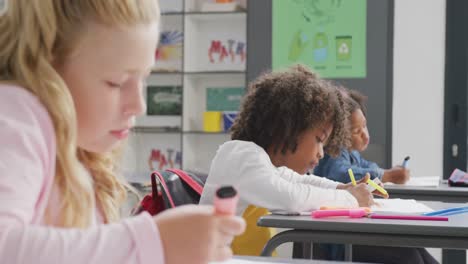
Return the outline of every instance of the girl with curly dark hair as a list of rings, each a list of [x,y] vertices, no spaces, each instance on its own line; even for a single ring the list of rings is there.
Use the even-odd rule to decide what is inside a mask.
[[[355,178],[359,179],[363,177],[368,173],[372,179],[378,178],[383,182],[390,182],[399,184],[403,184],[409,180],[410,175],[409,170],[402,166],[397,165],[389,169],[382,168],[374,162],[364,159],[360,153],[366,150],[369,144],[370,140],[366,116],[366,108],[365,103],[368,98],[356,90],[348,89],[344,87],[339,87],[345,96],[344,96],[347,107],[345,108],[349,116],[350,124],[351,143],[348,149],[342,149],[340,155],[334,158],[326,154],[324,158],[320,161],[318,166],[314,170],[314,175],[326,177],[332,180],[340,182],[349,182],[349,177],[347,172],[350,167],[353,170]]]
[[[201,199],[201,204],[212,204],[215,191],[220,185],[232,185],[237,187],[240,198],[236,213],[245,217],[259,216],[256,210],[259,207],[274,211],[301,212],[319,208],[321,206],[336,206],[349,207],[368,206],[373,203],[373,199],[362,180],[357,186],[343,184],[319,177],[305,174],[316,166],[324,154],[324,148],[330,154],[338,154],[341,148],[348,145],[349,137],[346,126],[347,116],[341,95],[333,84],[319,78],[305,67],[298,65],[286,71],[264,74],[251,84],[242,104],[239,115],[232,128],[232,140],[221,145],[213,161]],[[256,225],[256,217],[247,221],[247,231],[232,243],[234,254],[258,255],[266,241],[258,241],[261,233]],[[269,235],[264,235],[263,240],[268,239]],[[248,240],[248,244],[241,242]]]
[[[351,136],[351,143],[347,149],[343,148],[339,156],[334,158],[326,153],[324,158],[320,160],[319,164],[314,170],[314,175],[325,177],[332,180],[345,183],[349,182],[348,169],[352,168],[356,179],[363,178],[366,174],[370,175],[371,179],[377,178],[385,182],[404,183],[409,176],[409,172],[404,168],[399,166],[386,170],[382,169],[375,163],[368,161],[361,157],[360,152],[367,148],[369,141],[369,133],[367,127],[366,112],[366,107],[365,103],[368,98],[356,90],[352,90],[344,87],[337,88],[343,96],[345,107],[350,123],[349,129]],[[383,246],[353,245],[353,261],[379,263],[400,263],[431,264],[438,263],[425,248],[408,248]],[[319,244],[321,250],[320,255],[327,260],[344,260],[344,246],[333,244]]]

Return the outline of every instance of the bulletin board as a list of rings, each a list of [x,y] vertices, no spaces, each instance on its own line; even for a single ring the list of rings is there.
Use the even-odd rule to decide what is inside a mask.
[[[279,30],[283,35],[276,31],[275,25],[279,20],[275,16],[276,12],[299,12],[298,4],[317,3],[319,10],[336,8],[340,2],[340,8],[354,10],[347,13],[357,12],[360,14],[356,21],[352,21],[353,14],[339,16],[337,22],[342,18],[356,27],[356,31],[339,31],[338,27],[325,31],[325,26],[323,30],[327,36],[329,59],[336,55],[336,43],[342,43],[347,41],[347,36],[352,36],[352,51],[351,58],[359,57],[361,61],[352,65],[361,70],[342,72],[338,75],[336,70],[327,72],[318,71],[321,77],[332,80],[352,89],[358,90],[368,97],[367,107],[368,113],[367,122],[371,138],[370,144],[363,156],[376,162],[383,167],[391,167],[392,139],[393,73],[393,43],[394,1],[336,0],[254,0],[248,2],[249,21],[247,27],[248,48],[247,69],[247,81],[255,80],[262,73],[284,67],[293,62],[288,61],[291,38],[300,29],[299,25],[307,22],[295,22],[293,17],[289,17]],[[309,47],[314,47],[313,41],[318,32],[309,31],[302,41],[308,42],[306,38],[310,38]],[[284,37],[283,44],[276,44],[279,38]],[[340,42],[336,40],[336,36],[345,36]],[[280,45],[284,45],[284,53],[280,52]],[[364,35],[365,42],[357,44]],[[280,5],[281,10],[276,10],[275,5]],[[318,51],[318,56],[323,55],[324,51]],[[300,21],[302,14],[295,19]],[[324,39],[323,36],[316,39]],[[306,64],[311,61],[302,62]],[[311,63],[307,65],[314,67]],[[353,6],[348,6],[351,2]]]
[[[272,69],[277,70],[295,64],[300,63],[308,66],[325,78],[366,78],[366,25],[367,0],[346,1],[342,0],[272,0]]]

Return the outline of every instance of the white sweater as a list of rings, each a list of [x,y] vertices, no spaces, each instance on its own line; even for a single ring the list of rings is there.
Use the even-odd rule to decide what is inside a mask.
[[[286,167],[275,167],[264,149],[252,142],[235,140],[227,142],[220,146],[212,163],[208,177],[201,197],[200,204],[212,204],[217,187],[224,185],[233,185],[238,191],[240,199],[235,213],[240,216],[249,205],[253,205],[275,211],[299,212],[308,211],[324,206],[358,207],[358,202],[348,191],[335,189],[339,183],[328,179],[312,175],[301,175]]]

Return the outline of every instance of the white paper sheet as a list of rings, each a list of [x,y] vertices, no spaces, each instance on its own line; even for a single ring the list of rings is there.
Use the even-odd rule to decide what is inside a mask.
[[[377,203],[371,207],[372,212],[386,212],[401,213],[416,214],[430,212],[435,211],[424,204],[413,199],[401,199],[397,198],[393,199],[373,199]],[[293,213],[282,211],[276,211],[271,213],[273,214],[291,216],[308,216],[312,213],[310,212]]]
[[[415,177],[410,177],[410,179],[407,183],[403,184],[400,184],[386,183],[383,185],[403,186],[412,186],[431,187],[435,187],[439,185],[439,182],[441,177],[439,176],[423,176],[417,177],[419,176],[413,176]]]
[[[431,212],[434,210],[422,203],[412,199],[373,199],[377,203],[370,208],[374,212],[386,212],[407,213],[420,213]]]

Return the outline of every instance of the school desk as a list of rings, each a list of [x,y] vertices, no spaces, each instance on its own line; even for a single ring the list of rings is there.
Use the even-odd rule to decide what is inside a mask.
[[[446,183],[440,183],[439,186],[427,187],[422,187],[399,185],[385,185],[385,189],[389,192],[391,198],[413,199],[421,201],[436,201],[457,203],[461,203],[468,202],[468,187],[451,187]]]
[[[441,183],[437,186],[420,187],[400,185],[386,185],[385,188],[389,193],[391,198],[413,199],[423,201],[435,201],[459,203],[468,202],[468,187],[451,187],[446,183]],[[461,263],[462,261],[466,261],[466,251],[456,251],[444,249],[442,252],[442,263]]]
[[[468,247],[468,214],[450,216],[448,221],[424,221],[390,220],[362,218],[355,219],[345,218],[312,218],[308,216],[290,216],[268,215],[260,218],[257,224],[260,226],[290,229],[276,234],[265,246],[261,256],[270,256],[274,249],[284,243],[290,242],[309,243],[334,243],[345,244],[345,260],[352,260],[352,244],[361,245],[388,246],[417,247],[426,247],[450,249],[464,252]],[[433,202],[422,202],[435,210],[444,209],[454,207],[466,206],[468,204]],[[465,259],[449,263],[465,263]]]

